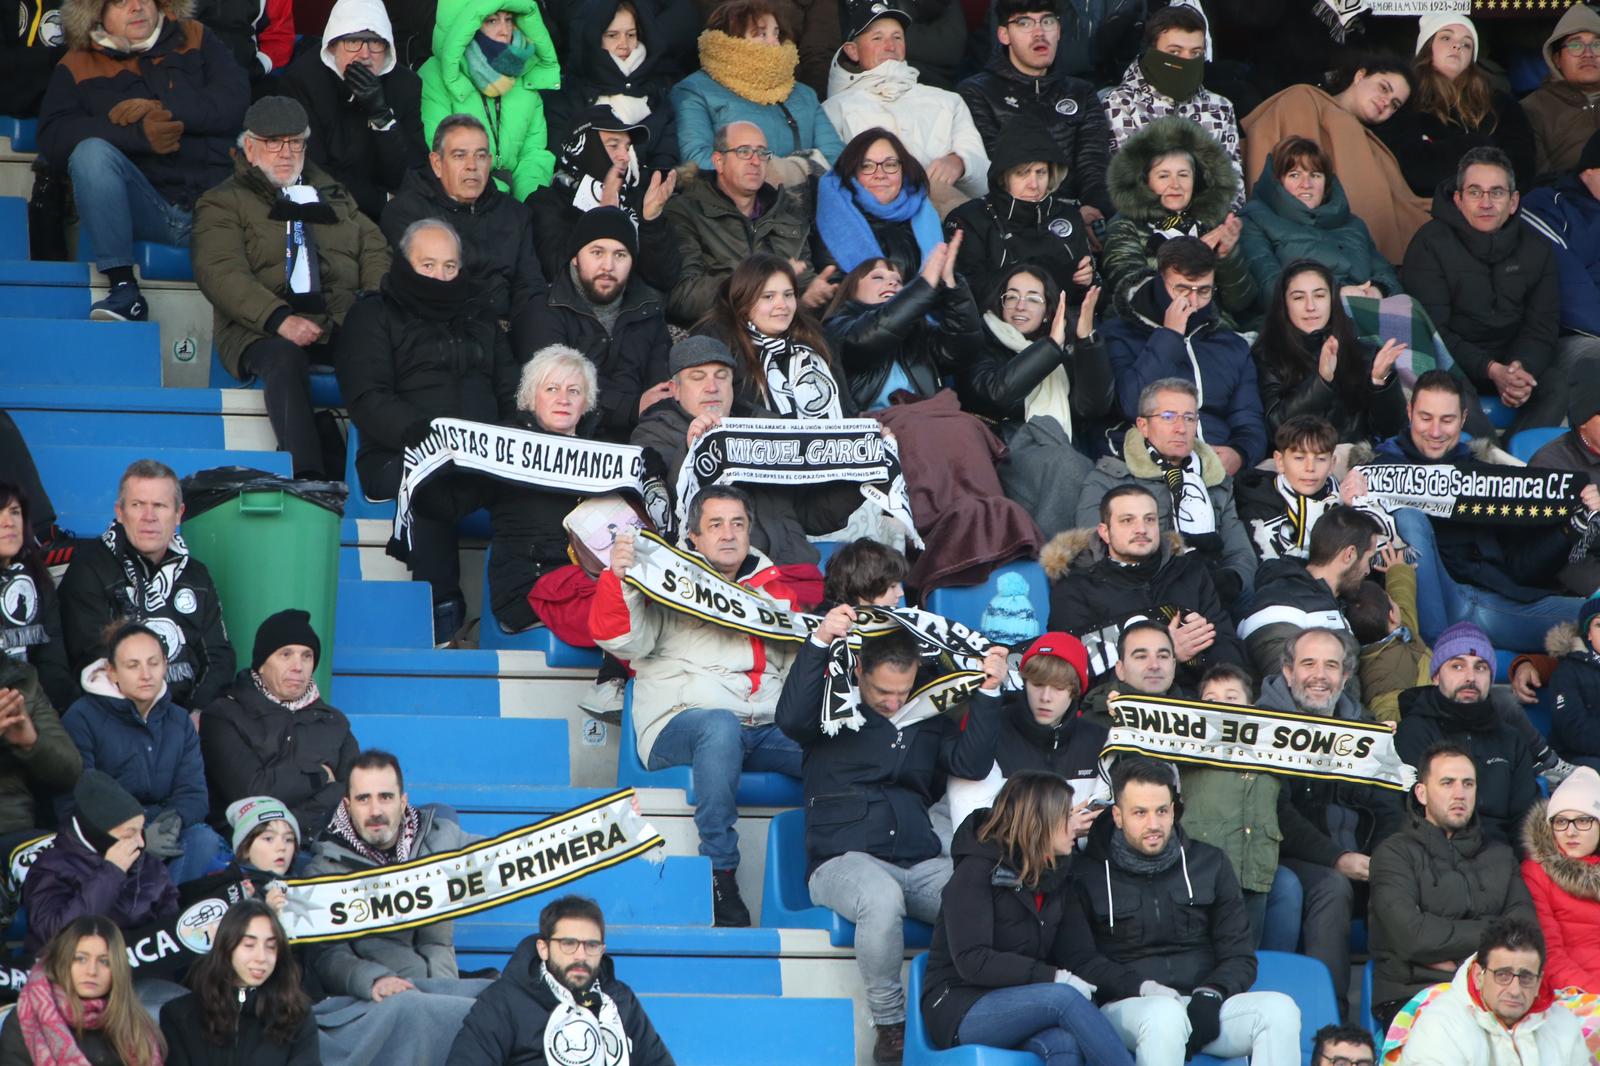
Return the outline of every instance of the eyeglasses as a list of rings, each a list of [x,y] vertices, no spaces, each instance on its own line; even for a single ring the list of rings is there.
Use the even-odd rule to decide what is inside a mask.
[[[1001,296],[1000,304],[1004,307],[1013,307],[1019,304],[1041,307],[1047,303],[1042,295],[1032,293],[1024,294],[1009,290]]]
[[[292,155],[299,155],[304,153],[307,142],[305,137],[258,137],[251,135],[269,154],[280,154],[286,151]]]
[[[1493,978],[1496,985],[1506,988],[1514,978],[1523,989],[1531,989],[1537,986],[1541,978],[1541,973],[1524,970],[1514,970],[1508,967],[1494,970],[1488,972]]]
[[[897,158],[892,158],[879,161],[864,160],[857,166],[857,173],[865,177],[880,172],[887,175],[895,175],[901,171],[901,161]]]
[[[1464,197],[1471,201],[1480,201],[1487,199],[1495,203],[1505,202],[1510,197],[1510,191],[1507,187],[1498,186],[1486,189],[1476,186],[1468,186],[1463,192]]]
[[[1569,39],[1562,46],[1563,50],[1572,56],[1591,55],[1600,55],[1600,38],[1586,42],[1574,39]]]
[[[1374,1066],[1375,1060],[1370,1057],[1357,1058],[1353,1059],[1341,1056],[1329,1056],[1325,1054],[1321,1057],[1323,1062],[1333,1066]]]
[[[742,145],[721,150],[725,154],[731,154],[744,161],[754,158],[764,162],[768,161],[774,154],[769,148],[762,146]]]
[[[580,949],[586,954],[592,956],[599,955],[604,951],[605,943],[600,940],[582,939],[567,937],[551,938],[548,942],[560,948],[562,952],[568,955],[576,955]]]
[[[1557,816],[1550,819],[1552,827],[1556,832],[1563,832],[1570,828],[1574,828],[1584,832],[1593,829],[1597,823],[1597,818],[1593,816],[1581,816],[1573,817]]]
[[[1059,29],[1060,25],[1060,17],[1053,15],[1046,15],[1036,19],[1030,16],[1021,16],[1013,19],[1007,24],[1014,27],[1025,34],[1031,32],[1036,28],[1041,28],[1047,31]]]
[[[1187,298],[1210,299],[1215,290],[1215,285],[1205,285],[1197,286],[1180,283],[1176,283],[1172,287],[1176,296]]]
[[[1197,413],[1187,412],[1181,413],[1173,411],[1163,411],[1143,416],[1149,419],[1155,419],[1169,427],[1181,420],[1186,427],[1193,427],[1199,422]]]
[[[335,42],[341,51],[347,55],[355,55],[361,52],[364,47],[371,55],[383,55],[387,54],[389,47],[388,43],[380,38],[346,36],[340,38]]]

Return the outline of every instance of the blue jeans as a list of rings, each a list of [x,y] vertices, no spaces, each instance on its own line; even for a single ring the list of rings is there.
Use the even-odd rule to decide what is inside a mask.
[[[117,148],[101,138],[88,138],[78,144],[68,159],[77,210],[99,271],[133,265],[133,241],[142,240],[188,247],[192,223],[191,212],[168,201],[133,162]]]
[[[169,877],[175,885],[195,880],[222,867],[231,856],[231,849],[209,825],[198,823],[184,829],[179,838],[184,851],[180,856],[166,861]]]
[[[659,734],[652,747],[647,769],[654,771],[673,766],[690,765],[696,800],[694,819],[700,840],[699,852],[710,859],[714,870],[735,870],[739,863],[736,796],[742,771],[774,771],[800,778],[802,757],[801,748],[772,724],[745,727],[733,712],[720,709],[693,708],[678,712]]]
[[[1446,626],[1466,620],[1481,627],[1497,649],[1518,652],[1543,650],[1546,631],[1553,625],[1576,618],[1582,599],[1552,594],[1531,602],[1518,602],[1498,593],[1472,585],[1459,583],[1448,573],[1439,557],[1431,521],[1417,509],[1403,508],[1393,512],[1400,537],[1418,554],[1417,577],[1418,612],[1423,638],[1431,643]]]
[[[1115,1029],[1097,1007],[1069,985],[1036,983],[988,991],[973,1005],[959,1024],[956,1038],[961,1045],[980,1045],[1031,1052],[1043,1058],[1045,1066],[1133,1066],[1133,1059]]]
[[[1293,953],[1297,950],[1301,934],[1303,901],[1303,889],[1297,876],[1286,867],[1279,865],[1277,869],[1269,892],[1248,892],[1244,893],[1246,909],[1250,922],[1255,948]]]

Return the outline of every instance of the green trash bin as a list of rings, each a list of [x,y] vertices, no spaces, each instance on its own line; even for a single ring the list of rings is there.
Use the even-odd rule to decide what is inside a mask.
[[[251,468],[227,467],[198,472],[183,481],[185,513],[181,532],[192,555],[207,565],[217,589],[227,629],[241,668],[248,667],[257,628],[268,616],[288,608],[307,610],[322,647],[314,678],[326,699],[330,697],[339,570],[340,528],[347,488],[342,482],[297,481]]]

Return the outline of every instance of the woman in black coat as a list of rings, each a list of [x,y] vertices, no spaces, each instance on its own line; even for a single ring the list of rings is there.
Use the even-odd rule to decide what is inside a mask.
[[[168,1045],[166,1066],[321,1066],[317,1026],[286,935],[272,908],[258,900],[246,900],[231,907],[219,923],[211,951],[192,967],[188,978],[191,994],[167,1003],[161,1011],[161,1028]]]
[[[561,88],[542,92],[550,153],[559,155],[579,112],[602,101],[623,119],[643,126],[648,136],[638,153],[640,166],[649,170],[666,170],[678,163],[674,112],[668,95],[673,80],[662,73],[671,60],[649,4],[637,5],[630,0],[596,0],[581,7],[571,27],[571,41],[564,57]]]
[[[1115,1031],[1093,1003],[1094,987],[1071,973],[1072,964],[1093,952],[1092,938],[1067,875],[1074,842],[1070,824],[1073,789],[1053,773],[1026,771],[1009,779],[990,808],[976,811],[958,828],[951,849],[955,869],[945,889],[930,951],[920,1007],[932,1041],[940,1048],[977,1044],[1034,1052],[1049,1066],[1079,1062],[1096,1066],[1132,1066],[1134,1060]]]
[[[1265,323],[1253,351],[1269,438],[1286,420],[1299,415],[1316,415],[1333,424],[1342,443],[1368,443],[1400,433],[1407,424],[1406,402],[1394,365],[1407,347],[1391,339],[1378,350],[1360,341],[1339,297],[1339,290],[1329,269],[1312,260],[1298,260],[1284,268],[1268,307]]]
[[[956,276],[955,267],[962,241],[959,231],[948,245],[939,245],[925,258],[920,275],[904,285],[897,265],[882,256],[861,263],[845,277],[824,319],[827,343],[844,367],[855,407],[862,412],[888,407],[890,394],[903,390],[925,399],[939,390],[942,376],[963,364],[979,348],[979,319],[977,306],[965,281]]]

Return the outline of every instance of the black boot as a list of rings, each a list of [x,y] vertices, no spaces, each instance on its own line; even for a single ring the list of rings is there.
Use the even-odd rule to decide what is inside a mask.
[[[750,927],[751,917],[738,889],[734,870],[713,870],[714,925],[718,927]]]

